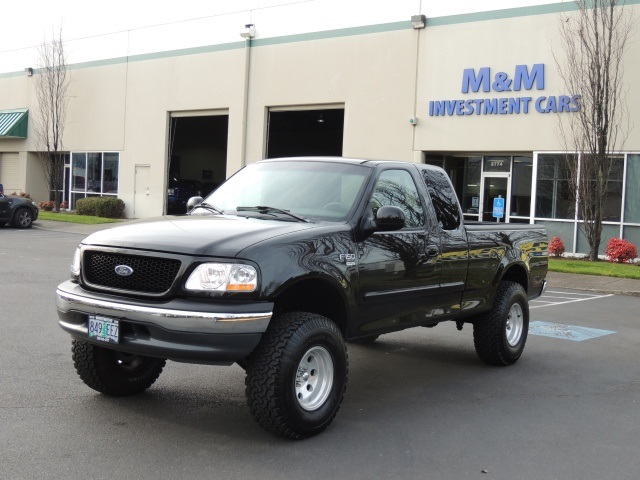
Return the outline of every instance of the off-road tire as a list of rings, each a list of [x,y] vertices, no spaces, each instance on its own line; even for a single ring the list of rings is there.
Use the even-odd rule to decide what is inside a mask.
[[[330,319],[319,315],[303,312],[284,313],[273,318],[259,345],[251,356],[246,378],[246,396],[251,413],[258,424],[271,433],[290,439],[303,439],[320,433],[333,421],[339,409],[345,393],[348,375],[348,355],[341,331]],[[306,398],[307,388],[310,396]]]
[[[148,388],[157,380],[167,361],[163,359],[126,354],[78,340],[73,340],[72,349],[74,365],[79,376],[87,386],[101,393],[111,396],[126,396],[138,394]]]
[[[524,288],[518,283],[507,281],[502,281],[498,288],[491,311],[481,316],[474,321],[473,333],[475,349],[479,358],[488,364],[502,366],[511,365],[519,359],[524,349],[527,338],[529,323],[529,313],[528,300]]]

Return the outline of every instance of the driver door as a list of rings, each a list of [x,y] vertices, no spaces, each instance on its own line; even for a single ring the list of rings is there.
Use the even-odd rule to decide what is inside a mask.
[[[399,324],[425,323],[425,315],[429,315],[430,296],[437,295],[440,273],[439,235],[427,226],[427,210],[412,173],[404,169],[387,169],[380,173],[368,204],[375,214],[381,206],[397,206],[405,213],[406,225],[399,231],[377,232],[358,244],[359,266],[359,292],[358,299],[361,314],[355,334],[361,335],[384,329],[396,329]]]

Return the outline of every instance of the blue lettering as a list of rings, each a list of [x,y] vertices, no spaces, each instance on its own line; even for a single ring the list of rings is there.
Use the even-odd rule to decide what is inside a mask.
[[[504,114],[508,113],[509,98],[500,98],[499,101],[499,112],[500,114]]]
[[[444,116],[445,112],[444,106],[444,102],[442,101],[435,101],[433,106],[434,113],[432,114],[435,116]]]
[[[547,108],[545,109],[545,113],[554,112],[552,113],[557,113],[557,106],[556,97],[551,95],[548,99]]]
[[[481,85],[483,92],[490,92],[490,67],[483,67],[478,70],[478,75],[477,77],[474,69],[463,69],[462,89],[462,93],[469,93],[469,88],[473,92],[478,92]]]
[[[464,115],[472,115],[474,112],[474,104],[475,104],[474,100],[467,100],[465,103],[466,110],[464,113]]]
[[[534,64],[529,72],[527,65],[516,65],[513,86],[513,91],[520,91],[524,83],[525,90],[531,90],[535,81],[537,91],[538,90],[544,90],[544,64]]]
[[[485,115],[488,114],[494,114],[498,113],[498,110],[497,99],[484,99],[484,108],[483,112]]]
[[[510,98],[509,101],[509,113],[511,114],[516,113],[514,114],[519,114],[520,112],[521,100],[520,98]]]
[[[536,100],[535,105],[536,110],[540,113],[545,113],[544,109],[542,107],[542,101],[543,103],[546,99],[546,96],[541,96]]]
[[[446,111],[449,116],[453,116],[455,111],[456,103],[456,101],[452,100],[447,100],[445,101],[446,107]]]
[[[493,82],[492,87],[496,92],[511,91],[510,85],[511,87],[512,80],[508,79],[508,74],[504,72],[499,72],[495,77],[495,81]]]
[[[482,114],[482,107],[484,100],[482,99],[475,99],[474,102],[476,106],[475,112],[477,116],[478,115]]]
[[[559,101],[558,112],[570,112],[570,104],[571,100],[570,96],[562,95],[559,97]]]
[[[464,102],[463,100],[460,100],[456,101],[456,115],[461,116],[459,115],[464,115],[463,109],[464,107]]]
[[[570,110],[571,112],[575,112],[580,111],[581,107],[581,96],[579,95],[575,95],[571,97],[572,103],[573,105]]]
[[[529,103],[531,102],[532,98],[533,97],[521,97],[521,99],[523,103],[523,113],[528,114],[529,110]]]

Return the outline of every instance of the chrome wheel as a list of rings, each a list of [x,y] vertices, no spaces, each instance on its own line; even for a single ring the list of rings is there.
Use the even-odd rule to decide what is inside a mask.
[[[520,341],[523,332],[524,324],[524,316],[522,306],[518,303],[514,303],[509,310],[505,327],[506,338],[508,343],[511,347],[515,347]]]
[[[312,411],[321,407],[329,396],[333,384],[334,372],[334,367],[333,360],[328,350],[320,346],[315,346],[307,351],[298,365],[295,380],[295,394],[300,407],[307,411]]]

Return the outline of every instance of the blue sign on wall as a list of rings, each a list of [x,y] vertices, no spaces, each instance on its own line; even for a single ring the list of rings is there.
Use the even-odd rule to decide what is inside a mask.
[[[519,92],[536,90],[541,91],[545,89],[545,65],[540,63],[531,66],[523,65],[516,65],[513,75],[509,72],[499,72],[492,74],[491,67],[483,67],[478,69],[468,68],[463,70],[461,93],[465,95],[481,93],[489,94],[508,95],[490,98],[466,98],[429,101],[429,116],[507,115],[516,114],[527,114],[531,111],[545,114],[550,113],[575,112],[581,110],[580,95],[525,95],[508,96],[510,92]]]
[[[493,217],[496,218],[503,218],[504,216],[505,203],[505,199],[501,197],[498,197],[493,199]]]

